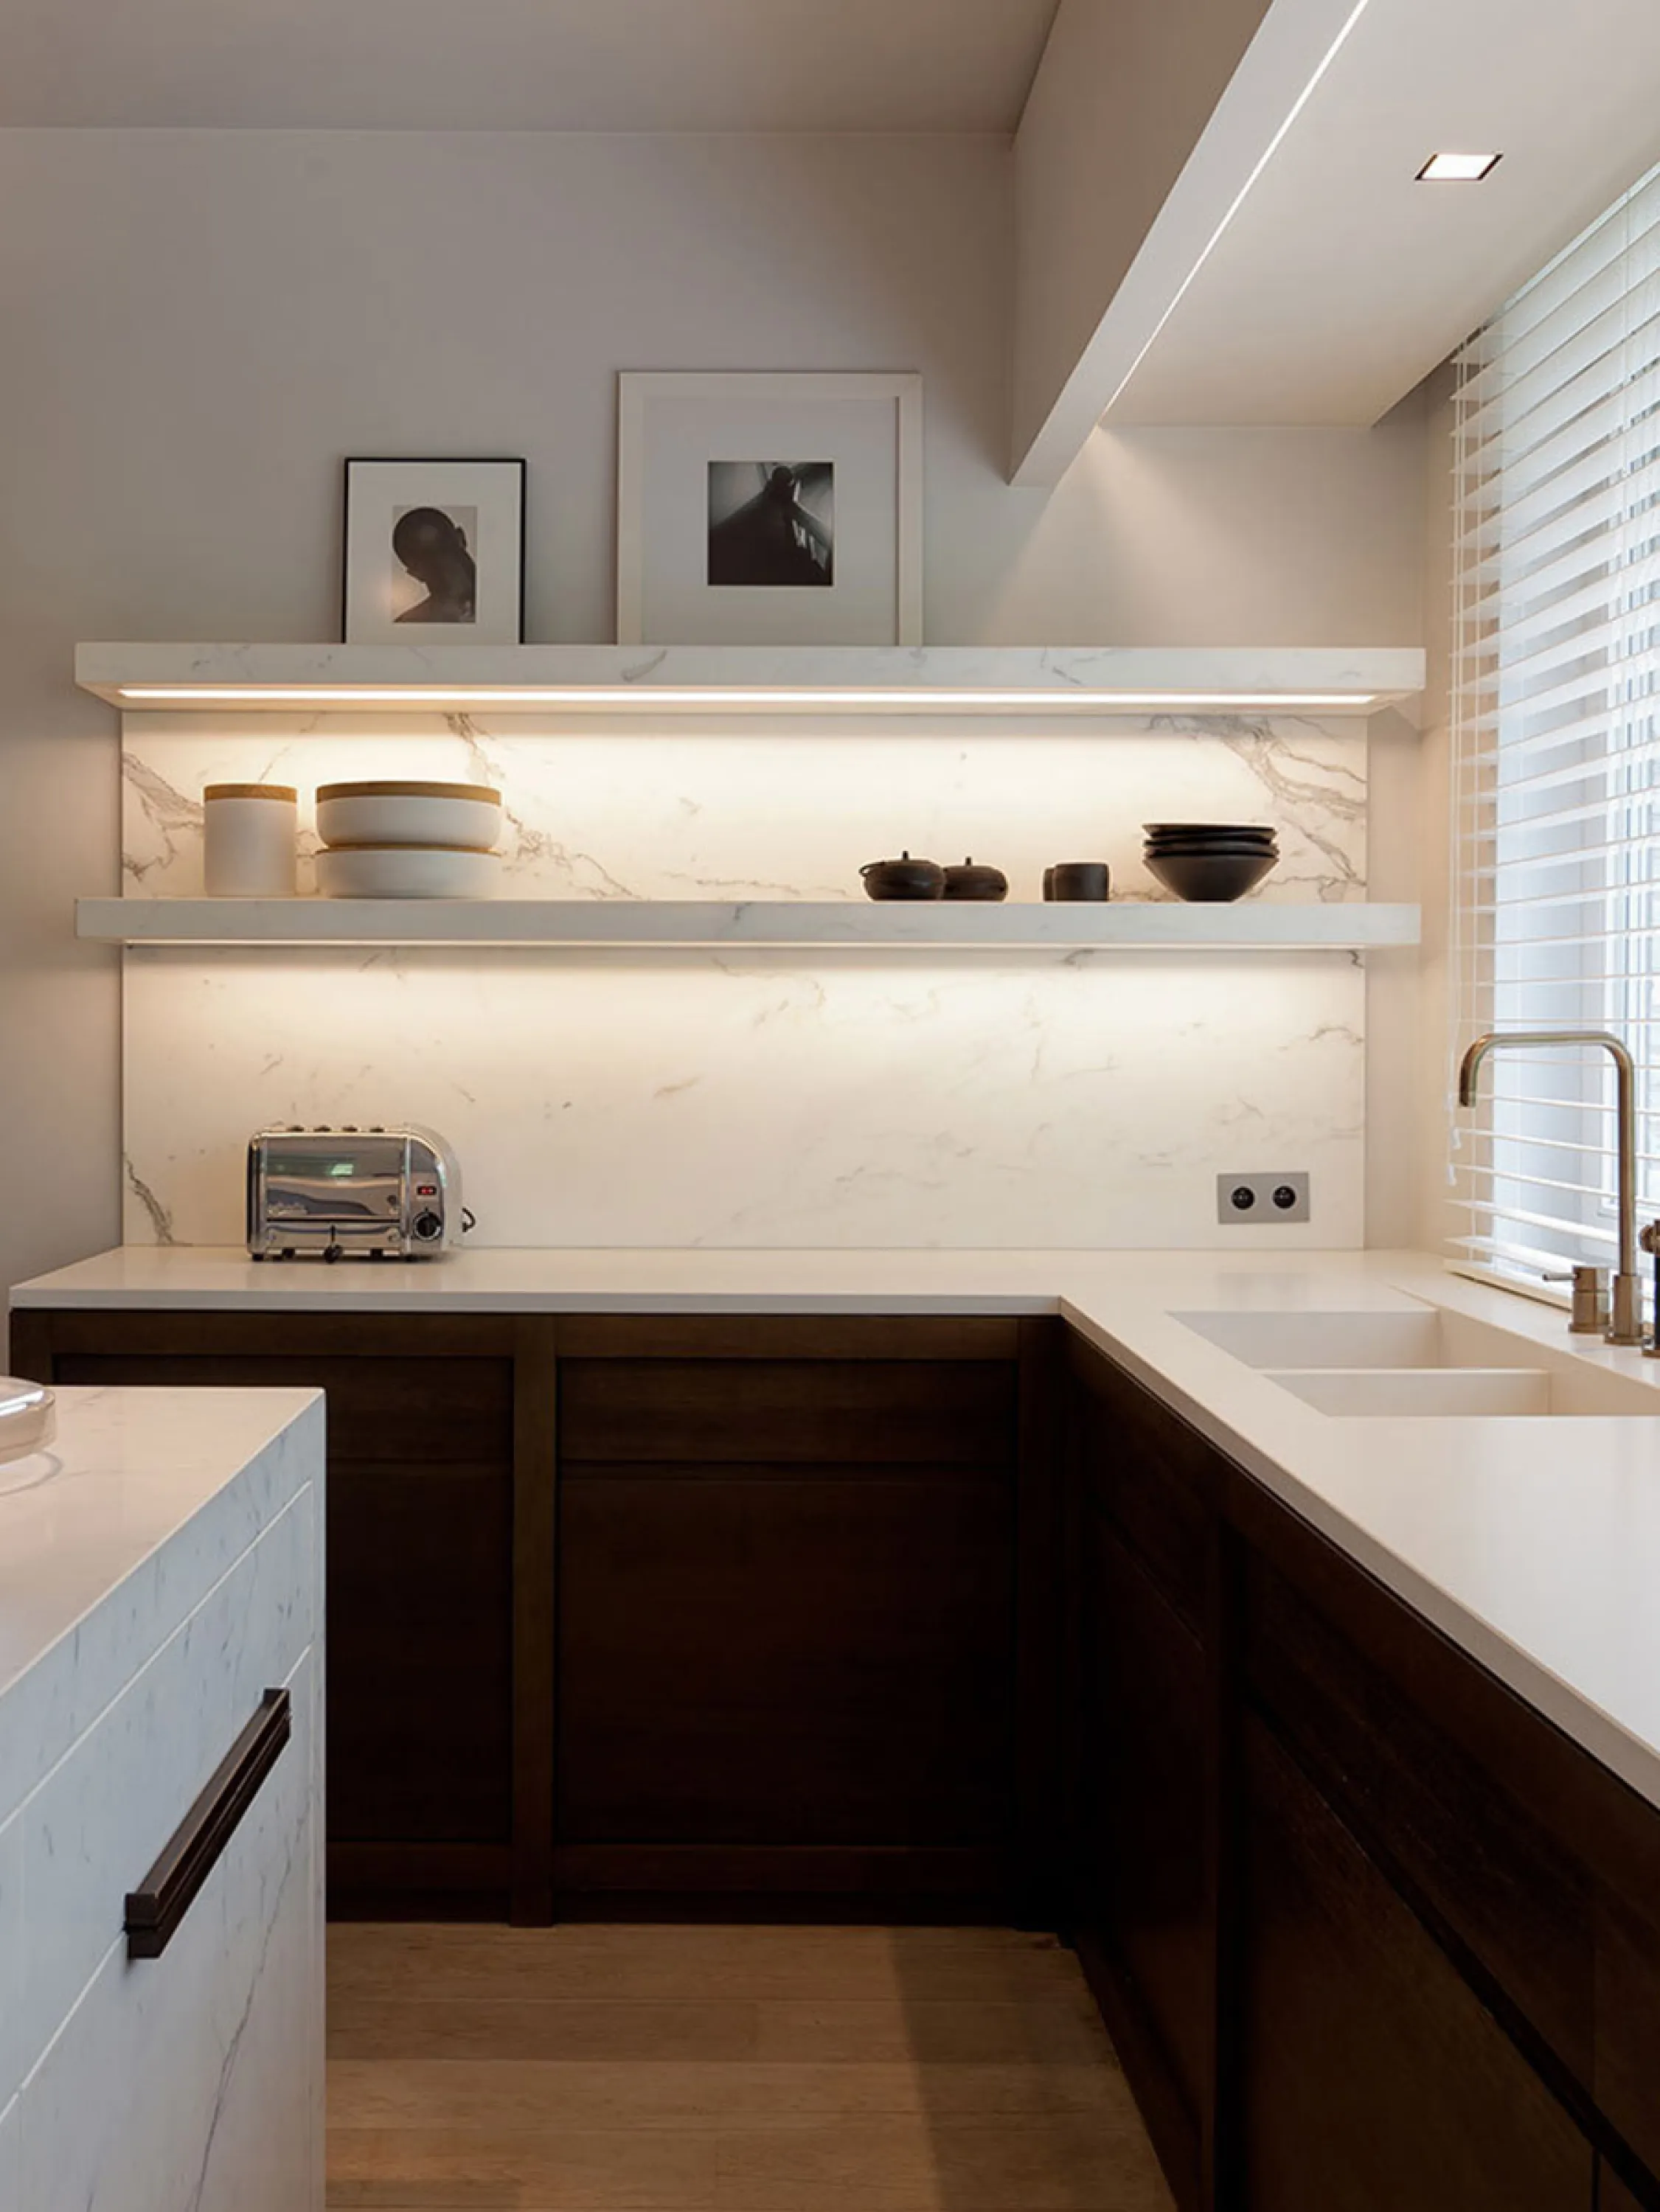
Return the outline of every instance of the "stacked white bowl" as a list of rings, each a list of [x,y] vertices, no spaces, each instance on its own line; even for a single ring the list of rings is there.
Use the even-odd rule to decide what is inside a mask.
[[[316,860],[318,889],[325,896],[351,898],[483,898],[495,896],[501,862],[495,849],[502,826],[501,793],[486,786],[409,780],[388,780],[323,785],[317,793],[316,827],[324,848]]]

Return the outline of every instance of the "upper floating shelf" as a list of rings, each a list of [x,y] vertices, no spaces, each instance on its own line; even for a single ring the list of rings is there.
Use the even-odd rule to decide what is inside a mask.
[[[81,899],[77,903],[77,935],[132,945],[355,945],[658,948],[677,946],[1125,949],[1357,950],[1417,944],[1420,910],[1414,904],[988,903],[933,902],[745,902],[627,901],[258,900],[129,897]]]
[[[1062,647],[474,647],[88,643],[76,647],[76,683],[126,712],[372,710],[404,707],[436,711],[780,714],[927,713],[950,714],[1365,714],[1422,690],[1426,676],[1421,648]]]

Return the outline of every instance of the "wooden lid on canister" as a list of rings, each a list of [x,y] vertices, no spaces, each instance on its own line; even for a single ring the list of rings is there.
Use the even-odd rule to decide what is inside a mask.
[[[470,801],[493,805],[501,804],[501,792],[489,787],[444,781],[378,780],[374,781],[326,784],[318,787],[317,798],[319,803],[337,799],[407,797]]]

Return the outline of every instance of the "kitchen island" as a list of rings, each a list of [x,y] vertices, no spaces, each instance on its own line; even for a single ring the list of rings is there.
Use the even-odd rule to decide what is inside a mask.
[[[63,1389],[51,1446],[3,1470],[14,1488],[0,1498],[0,2203],[33,2211],[69,2203],[108,2212],[187,2204],[227,2212],[296,2212],[321,2204],[321,1527],[324,1410],[314,1393],[143,1391]]]
[[[331,1858],[344,1904],[393,1890],[525,1917],[648,1909],[954,1912],[1067,1926],[1078,1942],[1181,2203],[1323,2204],[1541,2208],[1660,2202],[1660,1401],[1651,1362],[1566,1334],[1565,1316],[1402,1254],[1281,1254],[477,1252],[425,1267],[255,1267],[234,1252],[120,1251],[19,1291],[13,1364],[46,1380],[317,1380],[331,1393],[331,1730],[350,1747],[357,1794]],[[1353,2145],[1387,2143],[1371,2197]]]

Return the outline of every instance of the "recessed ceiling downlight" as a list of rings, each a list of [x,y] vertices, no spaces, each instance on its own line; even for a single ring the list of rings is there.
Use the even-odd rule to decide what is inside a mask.
[[[1454,152],[1439,152],[1431,156],[1417,174],[1417,179],[1422,181],[1480,181],[1491,173],[1503,156],[1499,153],[1474,154]]]

